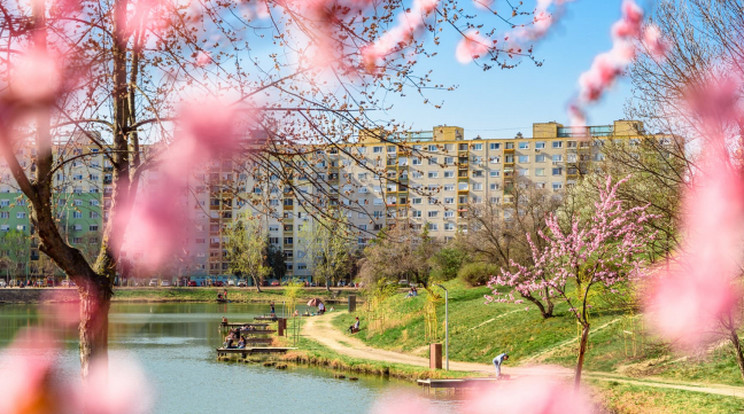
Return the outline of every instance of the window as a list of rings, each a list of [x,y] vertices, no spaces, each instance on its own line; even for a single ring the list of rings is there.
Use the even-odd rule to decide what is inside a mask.
[[[293,237],[284,237],[284,244],[287,245],[292,245],[293,243]]]
[[[415,218],[421,218],[422,216],[422,212],[419,210],[413,210],[412,213],[412,217]]]
[[[567,148],[576,148],[577,146],[577,141],[567,141]]]
[[[434,210],[431,210],[427,212],[427,217],[430,218],[434,218],[438,217],[438,211]]]
[[[77,224],[73,226],[74,231],[82,231],[82,225],[78,224]]]
[[[552,154],[552,161],[555,162],[561,162],[562,160],[562,155],[558,154],[554,154],[553,156]]]
[[[493,178],[496,178],[500,176],[500,171],[498,170],[492,170],[489,172],[489,176]]]
[[[512,142],[509,142],[505,143],[505,149],[514,149],[514,143]]]
[[[523,150],[529,149],[529,142],[525,142],[523,141],[518,143],[518,149]]]
[[[373,153],[381,153],[382,151],[382,147],[380,146],[376,146],[374,147],[373,148]]]
[[[504,163],[514,163],[514,156],[512,155],[507,155],[506,154]]]
[[[428,222],[427,227],[430,230],[437,231],[438,229],[438,225],[435,223],[429,223]]]
[[[543,168],[536,168],[535,171],[535,176],[545,176],[545,169]]]
[[[98,225],[90,225],[89,227],[89,231],[98,231],[99,228]]]
[[[517,170],[518,176],[528,176],[529,174],[529,169],[521,168]]]
[[[448,222],[444,224],[444,230],[447,231],[452,231],[456,228],[455,227],[454,223]]]
[[[93,206],[99,206],[99,200],[93,199],[92,198],[89,202],[90,205]]]
[[[437,197],[429,197],[428,199],[428,203],[429,205],[433,205],[438,204],[439,201]]]
[[[428,178],[438,178],[438,172],[434,171],[433,172],[429,172],[428,174]]]
[[[90,212],[89,213],[89,218],[98,218],[99,216],[98,212],[92,211]]]
[[[5,224],[4,225],[0,225],[0,231],[9,231],[9,225]]]
[[[444,204],[454,204],[454,197],[445,197],[444,200]]]
[[[428,145],[428,151],[433,152],[439,151],[436,145],[432,144],[430,145]]]
[[[9,219],[9,212],[0,212],[0,219]]]
[[[373,205],[382,205],[383,203],[383,202],[382,198],[378,198],[380,197],[376,198],[375,198],[373,202]]]
[[[417,158],[412,158],[412,165],[422,165],[421,158],[415,157]]]
[[[444,163],[447,165],[454,165],[454,157],[445,157],[444,159]]]
[[[468,147],[468,144],[464,143],[458,145],[458,150],[461,151],[467,151]]]
[[[562,168],[558,167],[559,168],[553,168],[552,171],[552,175],[557,176],[562,174]]]
[[[479,182],[474,182],[472,186],[472,189],[475,191],[479,191],[483,189],[483,184]]]
[[[411,177],[414,178],[421,178],[423,177],[423,173],[419,171],[414,171],[411,173]]]
[[[78,199],[75,199],[73,203],[74,203],[75,206],[82,206],[83,203],[82,200]]]
[[[0,200],[0,207],[8,207],[9,205],[9,200]]]
[[[453,178],[454,176],[454,171],[444,171],[444,178]]]
[[[481,143],[475,143],[477,144],[473,144],[473,149],[476,151],[481,151],[483,148],[483,144]]]
[[[552,186],[553,191],[557,191],[561,189],[562,189],[562,183],[558,182],[554,182],[553,181]]]
[[[395,153],[397,148],[396,146],[388,146],[387,149],[387,153]]]
[[[490,143],[490,150],[499,150],[500,148],[500,143]]]
[[[432,157],[428,159],[428,165],[437,165],[438,163],[438,158],[436,157]]]
[[[446,144],[444,145],[445,151],[450,152],[454,150],[454,144]]]
[[[16,214],[16,218],[18,219],[22,219],[26,218],[26,213],[24,212],[19,212]]]
[[[422,198],[420,197],[415,197],[417,198],[412,198],[412,204],[416,205],[417,204],[422,204]]]
[[[458,191],[467,191],[468,189],[468,183],[466,182],[460,182],[462,183],[458,183]]]
[[[571,163],[575,163],[577,160],[577,154],[567,154],[567,162]]]
[[[521,163],[528,163],[529,161],[529,156],[527,155],[519,155],[518,158],[518,162]]]
[[[454,211],[449,210],[444,212],[444,217],[447,218],[453,218],[454,216]]]
[[[543,141],[538,141],[536,142],[535,143],[535,149],[544,149],[545,147],[545,142]]]
[[[540,162],[545,162],[546,156],[545,154],[539,154],[535,156],[535,162],[542,163]]]
[[[553,141],[552,144],[552,148],[556,149],[564,147],[563,146],[563,142],[561,141]]]
[[[449,184],[445,184],[443,188],[444,191],[454,191],[455,187],[453,183],[452,185],[451,183]]]

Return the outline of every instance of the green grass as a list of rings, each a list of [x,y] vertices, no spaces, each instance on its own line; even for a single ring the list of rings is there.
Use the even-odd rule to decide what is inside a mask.
[[[576,364],[579,331],[575,318],[569,313],[566,304],[556,303],[555,318],[543,319],[534,305],[498,303],[485,304],[483,295],[489,293],[487,288],[468,288],[456,280],[445,284],[449,291],[450,358],[454,360],[487,363],[497,354],[505,351],[510,353],[512,365],[528,361],[557,364],[571,368]],[[682,358],[672,353],[668,347],[646,334],[643,318],[638,315],[622,313],[607,304],[595,306],[590,319],[592,327],[585,363],[585,370],[604,372],[616,372],[631,376],[655,376],[691,382],[718,383],[742,386],[742,380],[729,346],[725,343],[701,359]],[[410,352],[416,350],[419,355],[426,356],[428,343],[444,341],[444,300],[437,304],[438,336],[426,338],[424,315],[427,292],[421,288],[419,297],[407,298],[402,292],[385,300],[382,320],[374,320],[375,316],[362,306],[355,314],[344,314],[334,319],[334,325],[344,331],[352,324],[355,316],[360,316],[362,330],[355,336],[369,345],[380,348]],[[382,331],[374,329],[379,324],[386,326]]]
[[[229,300],[233,302],[252,303],[267,303],[272,300],[276,301],[285,299],[284,289],[280,288],[265,289],[260,293],[251,288],[187,288],[169,287],[171,288],[119,288],[114,290],[113,301],[165,301],[172,302],[176,301],[191,302],[214,302],[218,294],[227,289]],[[304,303],[313,297],[320,297],[327,300],[331,295],[324,289],[303,289],[299,296],[298,303]],[[343,291],[340,298],[345,298],[349,295],[347,291]]]
[[[615,383],[595,383],[595,398],[600,401],[607,411],[612,413],[643,414],[677,414],[700,413],[720,414],[739,413],[744,412],[744,400],[740,398],[676,390],[662,389]]]

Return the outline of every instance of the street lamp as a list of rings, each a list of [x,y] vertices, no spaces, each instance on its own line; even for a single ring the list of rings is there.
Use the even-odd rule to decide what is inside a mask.
[[[449,370],[449,344],[448,321],[448,290],[444,286],[440,284],[435,285],[443,289],[445,293],[445,355],[446,361],[445,370]]]

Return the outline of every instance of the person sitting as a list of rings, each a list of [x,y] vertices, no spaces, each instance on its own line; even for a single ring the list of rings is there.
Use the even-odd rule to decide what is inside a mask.
[[[230,334],[226,336],[225,339],[223,346],[225,348],[232,348],[233,346],[233,338],[232,334]]]
[[[355,319],[355,323],[351,326],[349,327],[349,331],[352,335],[360,330],[360,322],[359,317],[356,317]]]
[[[227,318],[223,316],[222,318],[221,325],[221,326],[226,327],[228,324],[228,320]]]
[[[239,341],[237,345],[237,348],[240,349],[244,349],[246,346],[246,338],[243,336],[241,336]]]
[[[319,302],[318,305],[318,315],[321,315],[325,313],[325,304],[324,306],[323,302]]]

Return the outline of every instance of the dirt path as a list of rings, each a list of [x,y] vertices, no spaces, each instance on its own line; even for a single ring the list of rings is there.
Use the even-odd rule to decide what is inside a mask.
[[[428,359],[409,354],[370,347],[357,338],[340,331],[331,324],[331,320],[340,313],[330,313],[322,316],[306,318],[302,330],[302,335],[308,337],[340,354],[355,358],[412,365],[422,367],[428,367],[429,363]],[[584,378],[595,380],[658,388],[681,390],[744,398],[744,387],[738,387],[725,385],[682,382],[653,377],[638,379],[610,373],[590,372],[584,371]],[[506,365],[502,369],[503,373],[514,377],[544,375],[568,377],[573,376],[573,370],[561,367],[546,366],[534,367],[528,366],[514,367]],[[472,372],[478,376],[486,376],[493,375],[494,369],[492,364],[450,361],[450,370]]]

